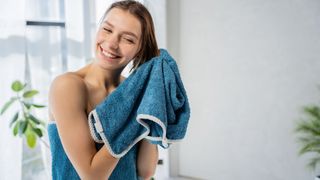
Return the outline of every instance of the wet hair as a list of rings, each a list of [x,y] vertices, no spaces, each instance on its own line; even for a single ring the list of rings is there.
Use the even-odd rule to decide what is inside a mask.
[[[102,20],[104,20],[106,16],[113,8],[117,8],[128,12],[134,16],[138,19],[141,25],[141,30],[140,47],[134,59],[132,69],[135,69],[145,62],[151,59],[151,58],[159,55],[158,45],[156,40],[154,26],[151,14],[150,13],[144,5],[139,2],[132,0],[122,0],[124,1],[119,1],[114,3],[107,9],[102,18]]]

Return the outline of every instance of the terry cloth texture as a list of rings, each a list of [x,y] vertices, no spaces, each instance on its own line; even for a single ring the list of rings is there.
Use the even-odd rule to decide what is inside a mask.
[[[51,156],[52,165],[51,163],[52,174],[52,180],[80,180],[80,178],[67,156],[64,150],[58,133],[57,128],[55,123],[50,123],[47,128],[48,130],[48,134],[50,142]],[[121,158],[109,178],[109,180],[137,180],[139,179],[137,171],[136,162],[138,146],[134,146],[125,156]],[[99,149],[104,145],[96,143],[96,148]]]
[[[91,135],[96,142],[101,143],[105,143],[111,154],[115,157],[119,158],[123,156],[138,142],[144,138],[148,139],[151,143],[158,144],[167,149],[171,143],[183,139],[186,133],[188,123],[190,115],[190,109],[185,89],[181,80],[177,65],[174,59],[170,56],[166,50],[160,49],[160,55],[151,59],[143,64],[138,68],[125,80],[100,104],[91,112],[88,117]]]

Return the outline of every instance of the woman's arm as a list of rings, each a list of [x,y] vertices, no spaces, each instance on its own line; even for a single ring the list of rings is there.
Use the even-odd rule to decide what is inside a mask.
[[[148,142],[148,140],[143,139],[140,143],[139,147],[138,160],[137,159],[138,172],[139,176],[143,178],[144,179],[149,179],[154,175],[156,168],[156,167],[158,160],[158,150],[157,145],[152,144]]]
[[[107,179],[111,174],[119,160],[110,155],[105,145],[98,151],[96,150],[94,142],[90,135],[86,113],[87,97],[87,89],[82,79],[74,75],[67,74],[56,78],[52,83],[49,96],[49,100],[50,110],[56,122],[59,134],[65,151],[72,164],[81,178],[82,179]]]

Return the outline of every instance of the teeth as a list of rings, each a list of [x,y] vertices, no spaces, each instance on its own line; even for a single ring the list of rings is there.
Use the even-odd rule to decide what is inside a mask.
[[[111,58],[115,58],[117,57],[105,51],[101,52],[107,57]]]

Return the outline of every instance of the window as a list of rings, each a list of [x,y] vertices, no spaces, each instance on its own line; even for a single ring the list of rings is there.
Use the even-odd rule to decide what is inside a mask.
[[[50,83],[55,76],[67,70],[67,48],[64,11],[64,0],[54,1],[30,0],[26,5],[26,15],[27,13],[25,36],[25,81],[34,89],[39,90],[40,94],[34,98],[35,102],[42,104],[48,105],[47,97]],[[38,141],[37,145],[34,149],[30,149],[24,141],[23,146],[22,173],[22,179],[49,179],[50,175],[50,161],[49,163],[50,156],[48,155],[49,149]],[[47,121],[47,110],[41,109],[36,114],[45,121]]]

